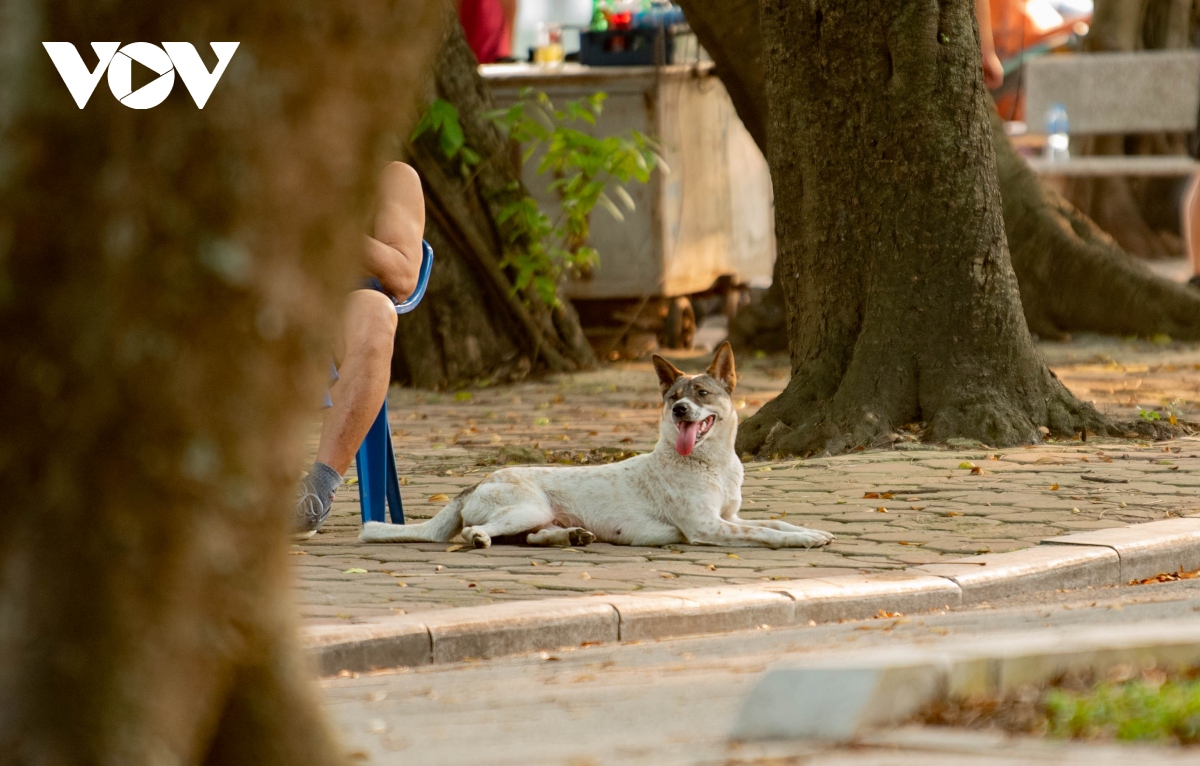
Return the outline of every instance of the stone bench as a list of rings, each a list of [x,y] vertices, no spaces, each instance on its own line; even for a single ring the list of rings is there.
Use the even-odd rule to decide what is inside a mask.
[[[1127,53],[1093,53],[1044,56],[1027,62],[1025,115],[1029,132],[1046,134],[1045,117],[1052,103],[1063,103],[1068,116],[1070,135],[1123,134],[1196,131],[1200,109],[1200,50],[1174,50]],[[1187,176],[1195,172],[1200,165],[1190,156],[1127,155],[1123,156],[1088,156],[1053,162],[1043,157],[1029,159],[1037,173],[1065,176]]]

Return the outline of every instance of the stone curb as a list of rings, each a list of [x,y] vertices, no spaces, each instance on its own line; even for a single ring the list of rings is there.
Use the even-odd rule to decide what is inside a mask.
[[[841,742],[854,741],[873,730],[907,721],[927,703],[946,696],[994,694],[1047,681],[1066,671],[1088,669],[1101,674],[1118,666],[1175,668],[1192,667],[1200,663],[1200,624],[1166,621],[1154,623],[996,635],[933,648],[899,647],[845,652],[837,656],[819,658],[805,664],[771,670],[753,687],[735,722],[731,738],[737,740],[804,739]]]
[[[587,644],[654,639],[872,617],[881,611],[907,613],[972,604],[1020,593],[1123,584],[1164,572],[1200,569],[1200,517],[1189,517],[1051,538],[1034,547],[1001,554],[990,554],[913,568],[901,573],[854,575],[668,591],[536,600],[427,612],[350,625],[320,625],[302,629],[302,640],[315,659],[320,675],[494,657]]]

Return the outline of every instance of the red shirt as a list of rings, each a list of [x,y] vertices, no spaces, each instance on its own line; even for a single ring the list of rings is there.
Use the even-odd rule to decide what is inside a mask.
[[[511,48],[511,31],[506,23],[501,5],[500,0],[459,0],[459,15],[467,41],[480,63],[492,63],[500,58],[509,56]]]

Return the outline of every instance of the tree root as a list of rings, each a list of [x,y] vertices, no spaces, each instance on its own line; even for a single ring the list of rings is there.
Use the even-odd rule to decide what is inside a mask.
[[[1034,398],[993,390],[964,387],[961,394],[951,393],[936,409],[906,398],[916,387],[895,385],[896,398],[868,400],[848,393],[859,389],[845,382],[833,396],[823,400],[813,396],[812,390],[796,377],[785,391],[740,426],[736,447],[739,454],[756,456],[838,454],[855,450],[888,447],[897,440],[897,432],[912,423],[929,443],[943,443],[950,438],[967,438],[995,448],[1042,443],[1046,437],[1071,438],[1085,433],[1102,436],[1123,436],[1132,429],[1149,438],[1166,438],[1179,432],[1166,431],[1148,423],[1135,424],[1116,423],[1103,416],[1090,404],[1077,399],[1047,370],[1041,396]],[[941,391],[956,391],[955,386],[945,386]]]
[[[976,440],[989,449],[1043,443],[1048,439],[1086,438],[1096,436],[1160,441],[1194,433],[1187,424],[1144,420],[1118,420],[1105,417],[1090,404],[1076,398],[1052,376],[1047,384],[1044,415],[1032,417],[1016,398],[966,397],[943,406],[927,420],[906,422],[889,418],[886,412],[913,411],[912,407],[897,407],[895,403],[840,402],[838,395],[820,402],[804,385],[792,385],[739,427],[736,449],[741,456],[779,458],[793,454],[802,457],[835,455],[863,449],[887,449],[897,442],[900,431],[918,431],[926,444],[943,444],[954,437]]]

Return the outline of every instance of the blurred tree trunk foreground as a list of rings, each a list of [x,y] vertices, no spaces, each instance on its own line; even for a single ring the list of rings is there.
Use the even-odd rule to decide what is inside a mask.
[[[964,437],[998,446],[1041,441],[1041,427],[1056,435],[1108,431],[1108,423],[1090,406],[1074,398],[1048,370],[1032,344],[1007,246],[972,0],[926,3],[919,0],[765,0],[761,5],[769,161],[774,185],[780,280],[788,314],[793,377],[785,391],[742,425],[739,452],[807,454],[886,444],[891,430],[910,423],[925,422],[929,440]]]
[[[1030,331],[1047,338],[1061,338],[1072,332],[1151,335],[1166,334],[1178,339],[1200,339],[1200,293],[1158,276],[1122,250],[1104,231],[1039,179],[1013,149],[999,120],[993,115],[991,136],[1001,193],[1006,236],[1021,295],[1022,306]],[[760,147],[767,155],[767,96],[762,56],[763,45],[756,0],[680,0],[689,22],[710,54],[740,116]],[[735,345],[774,351],[786,350],[788,334],[778,261],[775,281],[762,301],[739,314],[731,331]]]
[[[309,667],[297,648],[285,541],[306,413],[312,415],[328,365],[327,335],[356,269],[361,229],[389,130],[406,136],[445,16],[442,0],[364,0],[350,5],[309,0],[167,4],[120,0],[11,0],[0,9],[0,361],[0,406],[7,436],[0,450],[6,509],[0,551],[0,762],[7,764],[324,764],[342,761],[315,703]],[[73,41],[90,69],[96,65],[89,40],[193,41],[239,41],[240,48],[202,111],[179,84],[163,104],[140,112],[117,103],[102,82],[83,111],[76,107],[40,42]]]

